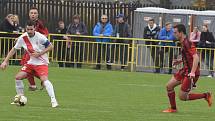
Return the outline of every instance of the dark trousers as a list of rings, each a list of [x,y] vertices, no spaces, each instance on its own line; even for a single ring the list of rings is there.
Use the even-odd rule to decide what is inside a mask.
[[[159,69],[164,67],[163,66],[163,63],[165,54],[168,53],[169,55],[169,62],[168,60],[169,65],[169,69],[168,73],[171,74],[172,72],[172,62],[174,57],[173,53],[174,55],[173,50],[173,48],[164,47],[160,47],[160,52],[159,50],[160,57],[156,60],[157,62],[155,63],[159,64],[159,59],[160,61],[160,68],[157,69],[161,70]]]
[[[159,50],[160,51],[159,47],[154,46],[150,46],[152,47],[149,47],[151,51],[151,53],[150,53],[153,61],[155,65],[155,72],[159,73],[160,71],[159,59],[160,57],[158,56],[160,56],[159,52],[160,54]]]
[[[214,50],[210,50],[212,49],[208,50],[205,50],[206,58],[206,64],[209,68],[210,70],[210,74],[212,74],[212,76],[214,71],[213,70],[214,56]]]
[[[96,50],[97,56],[96,60],[97,58],[97,62],[96,69],[101,69],[101,64],[100,64],[102,60],[105,60],[103,59],[102,59],[104,56],[107,65],[107,69],[110,70],[111,68],[110,62],[111,64],[110,59],[110,45],[105,43],[106,44],[101,43],[97,43]]]
[[[66,50],[66,42],[58,41],[55,46],[56,46],[55,51],[56,53],[57,51],[57,57],[58,61],[65,61],[66,53],[65,54]],[[65,62],[58,62],[60,68],[61,67],[65,67]]]
[[[121,69],[124,69],[126,67],[122,65],[126,65],[127,64],[128,54],[128,45],[120,45],[120,48],[119,46],[120,54],[119,52],[120,56],[120,60],[121,64],[122,64]]]
[[[65,64],[67,68],[68,67],[74,67],[74,64],[77,64],[77,68],[81,68],[82,67],[83,57],[83,43],[79,42],[72,42],[71,48],[68,48],[67,51],[67,60],[71,61],[71,63],[67,63]]]

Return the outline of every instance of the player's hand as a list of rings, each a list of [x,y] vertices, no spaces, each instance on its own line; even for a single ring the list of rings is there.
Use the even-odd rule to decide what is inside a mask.
[[[195,77],[195,73],[192,72],[187,75],[192,79]]]
[[[38,58],[40,55],[40,53],[35,51],[31,54],[31,55],[36,58]]]
[[[3,62],[0,66],[1,69],[4,70],[5,70],[8,64],[7,62]]]

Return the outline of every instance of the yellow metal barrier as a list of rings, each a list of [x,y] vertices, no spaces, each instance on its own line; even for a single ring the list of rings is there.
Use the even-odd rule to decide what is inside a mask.
[[[15,44],[15,38],[11,37],[0,37],[0,58],[1,60],[4,59],[7,54],[10,50]],[[22,58],[23,50],[24,49],[19,49],[20,50],[17,50],[16,54],[10,59],[12,60],[20,60]]]
[[[166,42],[171,42],[173,41],[155,40],[146,39],[138,38],[128,38],[106,37],[74,35],[50,34],[49,33],[48,39],[52,42],[54,46],[54,50],[49,54],[51,62],[61,63],[74,66],[74,64],[90,64],[96,65],[100,64],[102,65],[123,66],[128,68],[132,71],[144,69],[173,69],[172,64],[172,59],[180,58],[181,54],[180,51],[180,47],[174,46],[145,45],[145,41]],[[214,57],[214,49],[204,48],[197,48],[200,56],[200,62],[201,70],[213,71],[215,62]],[[14,45],[15,43],[15,37],[7,37],[0,36],[0,59],[3,59],[5,56]],[[18,50],[17,54],[11,60],[20,60],[23,54],[23,50]],[[108,38],[112,40],[106,43],[102,42],[95,42],[95,38]],[[71,40],[64,40],[62,36],[67,36],[71,38]],[[2,35],[9,33],[0,33]],[[119,41],[120,40],[127,41],[125,42]],[[179,68],[183,65],[181,65],[176,68]]]

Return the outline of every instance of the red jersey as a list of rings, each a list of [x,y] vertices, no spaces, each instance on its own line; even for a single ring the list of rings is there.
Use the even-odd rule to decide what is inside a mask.
[[[194,43],[190,42],[187,38],[185,38],[182,44],[181,53],[182,53],[182,57],[184,68],[188,69],[189,73],[190,73],[191,70],[193,65],[193,55],[197,54],[197,51]],[[197,74],[195,75],[199,75],[200,73],[200,65],[198,65],[197,69],[195,73]]]
[[[41,20],[37,20],[35,21],[36,23],[36,31],[39,32],[47,37],[49,33],[47,28],[46,28]]]

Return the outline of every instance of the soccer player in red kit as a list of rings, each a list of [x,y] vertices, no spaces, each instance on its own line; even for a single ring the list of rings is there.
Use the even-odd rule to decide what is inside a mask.
[[[212,103],[212,96],[210,92],[202,93],[191,93],[192,87],[197,81],[200,75],[199,57],[197,53],[197,51],[194,44],[189,41],[186,36],[186,29],[184,25],[183,24],[179,24],[174,27],[174,33],[176,38],[180,41],[181,47],[182,59],[174,60],[173,65],[177,65],[182,62],[183,62],[183,68],[178,71],[169,81],[167,84],[166,88],[167,90],[169,101],[171,107],[167,109],[162,111],[163,112],[168,113],[172,113],[177,112],[177,110],[175,98],[175,93],[174,88],[179,85],[181,85],[179,96],[180,100],[184,101],[188,101],[200,99],[205,99],[207,102],[209,107],[211,107]]]
[[[32,7],[29,11],[29,19],[35,22],[36,25],[35,26],[37,32],[39,32],[47,37],[49,32],[48,33],[48,29],[44,26],[42,21],[38,19],[39,13],[38,14],[38,9],[34,7]],[[33,75],[28,75],[27,78],[29,82],[29,90],[33,91],[37,89],[34,78],[34,76],[36,76],[39,77],[36,75],[31,74]],[[30,58],[29,54],[26,52],[25,52],[21,61],[21,65],[24,66]]]

